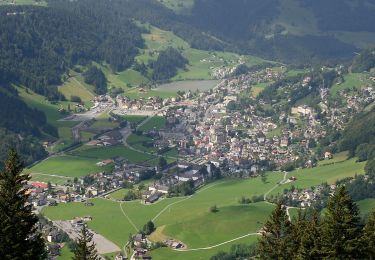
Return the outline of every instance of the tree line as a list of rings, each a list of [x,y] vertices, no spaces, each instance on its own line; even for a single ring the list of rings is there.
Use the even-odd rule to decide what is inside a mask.
[[[326,211],[320,214],[315,210],[300,211],[297,217],[290,220],[287,210],[281,203],[278,203],[271,215],[260,232],[261,236],[256,245],[245,247],[242,244],[232,248],[230,252],[220,252],[211,258],[213,260],[231,260],[248,258],[271,259],[374,259],[375,255],[375,210],[371,213],[366,222],[362,222],[358,208],[344,187],[340,187],[328,201]]]
[[[92,61],[108,63],[113,71],[123,70],[131,66],[139,48],[143,47],[143,40],[141,36],[141,31],[129,18],[118,15],[107,1],[90,1],[90,4],[79,1],[72,3],[61,1],[52,2],[48,7],[20,6],[0,6],[0,44],[1,48],[0,57],[0,82],[21,84],[52,100],[64,99],[55,86],[62,83],[62,75],[68,73],[69,68],[77,64],[82,65]]]

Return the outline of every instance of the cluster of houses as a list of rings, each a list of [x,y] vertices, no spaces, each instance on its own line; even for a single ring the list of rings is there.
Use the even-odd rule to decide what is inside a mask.
[[[337,188],[335,184],[330,185],[322,184],[315,187],[304,189],[298,189],[293,187],[289,190],[285,190],[283,196],[285,205],[293,207],[298,207],[307,208],[319,201],[323,201],[334,194],[336,189]]]

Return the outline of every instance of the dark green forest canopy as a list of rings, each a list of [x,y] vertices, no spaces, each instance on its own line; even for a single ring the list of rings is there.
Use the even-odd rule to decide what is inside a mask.
[[[375,6],[374,1],[368,0],[359,0],[355,1],[349,0],[299,0],[302,6],[312,9],[318,20],[318,26],[323,31],[349,31],[356,32],[360,31],[375,32],[375,18],[374,14],[375,10]]]
[[[30,108],[19,98],[16,90],[12,87],[3,84],[0,89],[0,138],[1,142],[0,149],[0,162],[3,162],[9,150],[13,148],[16,149],[25,163],[29,164],[47,155],[38,138],[47,135],[53,137],[57,137],[58,134],[56,129],[47,123],[46,117],[43,112]]]
[[[168,47],[165,51],[160,52],[160,53],[156,61],[154,61],[151,65],[153,69],[153,73],[152,78],[157,81],[167,80],[176,75],[178,69],[183,69],[188,64],[188,60],[182,56],[180,52],[172,47]]]
[[[369,48],[363,51],[357,56],[355,58],[352,65],[352,71],[355,72],[361,72],[368,71],[375,67],[375,47],[373,48]]]
[[[143,47],[143,41],[141,37],[141,30],[125,17],[117,21],[111,14],[112,9],[106,10],[105,6],[97,4],[86,8],[79,6],[56,6],[51,8],[24,6],[8,6],[0,8],[0,65],[1,83],[16,83],[24,85],[45,96],[52,100],[63,99],[54,86],[60,84],[62,75],[75,64],[85,64],[91,61],[106,62],[110,65],[113,71],[123,70],[131,66],[139,47]],[[104,1],[95,1],[95,3],[100,2],[104,5]]]

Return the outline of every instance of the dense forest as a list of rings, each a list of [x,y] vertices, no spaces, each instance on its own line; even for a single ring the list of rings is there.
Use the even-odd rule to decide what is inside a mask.
[[[366,0],[353,1],[349,0],[299,0],[302,5],[313,10],[314,14],[317,18],[319,27],[322,31],[350,31],[355,32],[362,31],[375,32],[375,15],[374,17],[375,8],[374,1]]]
[[[137,48],[143,46],[140,29],[127,19],[113,20],[112,14],[115,10],[106,8],[107,1],[95,1],[96,5],[84,6],[79,5],[66,7],[57,5],[53,8],[48,8],[24,6],[9,6],[0,8],[0,67],[1,83],[16,83],[24,85],[38,93],[47,97],[51,100],[64,99],[54,86],[61,83],[62,75],[68,71],[74,64],[85,64],[90,61],[107,62],[114,71],[122,70],[132,65],[134,58],[137,53]]]
[[[107,80],[105,74],[101,71],[103,70],[99,69],[95,66],[90,66],[87,71],[83,74],[85,83],[89,84],[94,86],[96,88],[94,90],[96,94],[101,95],[106,94],[107,92]]]
[[[165,50],[160,52],[160,53],[156,61],[152,62],[151,66],[153,70],[152,80],[159,81],[167,80],[171,78],[177,74],[177,70],[180,69],[184,69],[187,64],[188,64],[188,60],[181,55],[179,51],[171,47],[169,47]]]
[[[330,35],[305,35],[283,34],[285,28],[279,24],[275,25],[276,20],[280,13],[280,0],[272,0],[261,1],[253,0],[246,1],[238,0],[196,0],[192,11],[192,15],[186,19],[197,28],[210,33],[230,43],[231,46],[241,52],[255,54],[269,59],[292,63],[319,63],[323,61],[338,60],[347,60],[351,58],[356,48],[353,46],[342,42]],[[315,6],[322,7],[322,4],[316,5]]]
[[[1,142],[0,149],[0,162],[3,162],[10,148],[16,148],[24,162],[28,164],[47,155],[38,138],[40,138],[45,134],[57,137],[57,130],[53,127],[47,124],[46,118],[43,112],[30,108],[19,98],[15,89],[11,87],[2,87],[0,90],[0,138]]]

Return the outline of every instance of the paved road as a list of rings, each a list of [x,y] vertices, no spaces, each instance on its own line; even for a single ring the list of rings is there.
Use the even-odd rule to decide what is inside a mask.
[[[103,254],[122,251],[121,250],[116,244],[115,244],[101,235],[94,232],[94,231],[90,230],[93,234],[93,241],[99,254]],[[80,229],[73,226],[70,222],[71,221],[53,221],[54,225],[61,229],[67,233],[71,239],[76,239],[78,238],[80,233]]]

